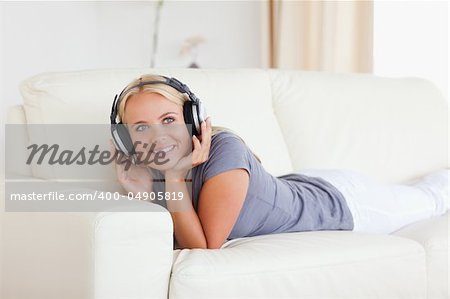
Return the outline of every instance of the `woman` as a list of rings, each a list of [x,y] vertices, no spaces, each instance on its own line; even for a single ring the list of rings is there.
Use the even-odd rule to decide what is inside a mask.
[[[136,152],[128,157],[139,161],[127,170],[122,163],[116,164],[119,181],[126,191],[138,197],[143,197],[164,206],[170,211],[174,226],[174,234],[179,248],[219,248],[229,239],[275,233],[321,230],[349,230],[376,233],[390,233],[416,221],[444,214],[449,209],[448,190],[448,169],[440,170],[408,185],[381,184],[360,173],[348,170],[305,170],[295,173],[274,177],[263,168],[258,157],[254,154],[240,137],[228,129],[212,126],[209,116],[201,125],[199,137],[193,136],[186,129],[184,105],[190,98],[170,85],[153,81],[164,81],[165,77],[154,75],[146,75],[130,83],[120,95],[117,105],[117,117],[127,128],[129,135],[135,146]],[[164,200],[157,199],[155,194],[163,194]]]

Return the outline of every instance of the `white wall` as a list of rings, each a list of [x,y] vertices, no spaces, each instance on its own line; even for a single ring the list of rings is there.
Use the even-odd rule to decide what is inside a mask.
[[[397,77],[398,76],[414,76],[427,78],[437,85],[448,99],[448,42],[449,38],[448,21],[448,1],[384,1],[376,0],[374,4],[374,71],[376,75]]]
[[[0,108],[21,103],[18,85],[21,80],[40,72],[101,68],[149,66],[152,41],[152,33],[156,1],[145,1],[121,2],[117,1],[31,2],[8,2],[0,1]],[[200,34],[208,40],[201,46],[198,63],[203,67],[227,68],[234,67],[259,67],[263,65],[262,53],[261,1],[166,1],[161,14],[160,37],[156,66],[183,67],[189,64],[189,58],[180,58],[178,53],[184,39],[192,35]],[[447,54],[448,50],[448,3],[444,1],[375,1],[375,37],[374,62],[375,74],[385,76],[416,76],[428,78],[437,84],[448,98]]]
[[[0,1],[0,127],[0,165],[4,165],[4,126],[7,107],[22,103],[18,87],[20,82],[30,76],[44,72],[103,68],[150,67],[154,16],[156,1],[68,1],[52,2],[30,1],[26,2]],[[179,57],[178,53],[185,38],[194,35],[202,35],[206,40],[199,50],[198,63],[201,67],[220,68],[245,67],[260,67],[262,61],[261,52],[261,33],[260,29],[261,1],[166,1],[161,13],[159,48],[155,67],[187,67],[191,61],[189,57]]]
[[[17,87],[21,80],[41,72],[101,68],[126,67],[145,67],[150,66],[154,12],[156,5],[155,1],[121,2],[0,2],[0,11],[1,27],[0,41],[2,45],[0,78],[4,88],[0,93],[3,107],[22,102]],[[198,62],[201,67],[225,68],[238,67],[259,67],[261,63],[260,27],[261,1],[166,1],[161,14],[159,47],[156,62],[156,67],[186,67],[190,62],[188,57],[183,58],[178,55],[183,40],[189,36],[199,34],[205,37],[206,43],[201,46]]]
[[[0,37],[0,96],[3,96],[3,86],[4,82],[3,78],[4,70],[4,57],[3,53],[4,43],[4,39]],[[3,5],[0,4],[0,33],[3,33]],[[0,123],[3,124],[4,113],[3,108],[4,110],[4,105],[0,103]],[[0,98],[0,102],[2,102],[4,98]]]

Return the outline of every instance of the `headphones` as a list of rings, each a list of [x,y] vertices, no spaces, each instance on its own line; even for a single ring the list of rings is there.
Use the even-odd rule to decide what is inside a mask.
[[[137,87],[154,84],[165,84],[170,86],[180,92],[188,95],[189,100],[185,101],[183,105],[183,114],[186,125],[191,125],[193,135],[200,136],[201,134],[201,123],[207,118],[205,106],[197,96],[191,92],[187,85],[172,77],[172,78],[161,76],[165,80],[142,81],[142,77],[138,80],[140,80],[139,84],[134,85],[128,88],[125,87],[120,94],[115,96],[112,106],[110,117],[111,125],[111,132],[113,141],[116,148],[127,156],[131,157],[133,163],[136,164],[136,154],[131,137],[130,136],[128,130],[121,121],[117,123],[118,112],[118,108],[123,97],[131,90]]]

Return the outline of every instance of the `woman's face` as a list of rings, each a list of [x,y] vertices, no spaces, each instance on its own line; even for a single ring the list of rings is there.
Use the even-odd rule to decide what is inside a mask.
[[[126,124],[137,153],[142,155],[140,159],[150,167],[162,171],[170,169],[177,164],[179,160],[190,153],[192,148],[192,140],[184,121],[183,111],[182,106],[176,104],[158,93],[140,92],[129,97],[126,102],[124,120]]]

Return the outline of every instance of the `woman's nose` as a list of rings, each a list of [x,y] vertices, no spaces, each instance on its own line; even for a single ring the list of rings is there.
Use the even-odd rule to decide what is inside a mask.
[[[161,137],[154,138],[151,140],[151,144],[154,144],[156,149],[157,148],[158,148],[162,146],[167,145],[168,140],[167,136],[159,136]]]
[[[150,134],[151,139],[157,139],[162,138],[168,134],[168,131],[163,125],[159,124],[154,124],[156,125],[151,125],[151,131],[150,129],[151,134]]]

